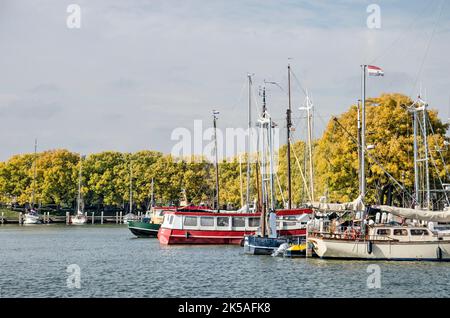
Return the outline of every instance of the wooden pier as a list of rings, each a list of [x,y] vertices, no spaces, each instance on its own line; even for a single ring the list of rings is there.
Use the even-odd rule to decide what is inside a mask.
[[[87,220],[87,224],[123,224],[123,216],[122,212],[118,212],[113,215],[109,215],[105,216],[103,212],[98,213],[88,212],[86,214]],[[67,212],[66,215],[60,215],[56,216],[54,215],[50,215],[49,212],[43,212],[41,220],[43,224],[71,224],[71,219],[72,215]],[[12,217],[6,217],[3,212],[0,216],[0,224],[23,224],[23,214],[19,212],[16,218]],[[143,214],[139,214],[139,218],[143,218]]]

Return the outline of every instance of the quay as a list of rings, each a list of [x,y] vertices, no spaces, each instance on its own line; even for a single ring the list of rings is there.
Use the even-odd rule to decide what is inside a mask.
[[[104,215],[104,212],[97,213],[91,212],[93,213],[86,213],[87,220],[87,224],[123,224],[124,217],[122,212],[117,212],[113,215]],[[50,215],[49,212],[44,212],[42,215],[42,224],[70,224],[72,215],[68,212],[66,212],[66,215]],[[7,224],[23,224],[24,214],[21,212],[17,213],[17,217],[6,217],[2,211],[0,218],[0,225]],[[140,221],[144,217],[144,213],[138,213],[137,217]]]

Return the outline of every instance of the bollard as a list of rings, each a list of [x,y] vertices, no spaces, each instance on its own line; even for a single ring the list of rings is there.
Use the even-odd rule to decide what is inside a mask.
[[[92,224],[94,224],[95,218],[95,214],[96,213],[92,212]]]
[[[101,215],[101,224],[103,224],[104,213],[102,210]]]

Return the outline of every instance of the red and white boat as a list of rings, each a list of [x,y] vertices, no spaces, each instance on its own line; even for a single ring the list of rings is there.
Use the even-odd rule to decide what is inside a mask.
[[[161,244],[241,244],[245,235],[251,235],[256,233],[260,227],[260,213],[219,212],[209,211],[194,212],[192,211],[166,211],[164,214],[164,219],[158,233],[158,238]],[[306,236],[306,226],[311,217],[313,210],[304,208],[303,209],[277,210],[277,228],[279,236],[288,236],[292,237],[301,236]]]

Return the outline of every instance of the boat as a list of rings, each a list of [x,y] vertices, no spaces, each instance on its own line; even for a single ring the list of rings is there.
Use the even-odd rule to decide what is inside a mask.
[[[152,219],[152,218],[147,215],[140,221],[136,220],[132,220],[128,221],[128,227],[129,229],[136,237],[141,238],[146,238],[157,237],[159,229],[161,225],[161,223],[155,223]]]
[[[361,142],[357,141],[360,149],[360,193],[359,200],[362,204],[353,221],[349,226],[340,226],[336,223],[326,227],[322,222],[319,231],[315,225],[313,229],[308,228],[308,242],[312,244],[314,252],[321,258],[364,260],[383,260],[436,261],[450,261],[450,237],[437,231],[433,232],[428,227],[416,225],[418,219],[424,222],[450,222],[450,211],[429,211],[431,205],[428,185],[426,193],[426,210],[421,210],[419,206],[413,209],[382,205],[364,208],[364,196],[366,192],[365,165],[366,146],[365,141],[365,93],[367,65],[363,65],[362,129],[361,136]],[[414,127],[418,126],[416,111],[423,111],[426,119],[426,105],[419,98],[419,102],[414,110]],[[418,181],[417,154],[417,133],[415,127],[414,132],[415,180]],[[372,208],[385,212],[381,218],[379,211],[374,221],[369,215]],[[418,182],[415,183],[415,195],[413,202],[420,203],[418,199],[419,189]],[[401,223],[389,220],[392,214],[400,217]],[[386,173],[393,181],[397,182],[393,177]],[[428,148],[424,146],[426,153]]]
[[[419,227],[400,225],[375,225],[368,227],[368,234],[364,236],[358,228],[353,227],[332,233],[317,232],[308,236],[308,241],[312,243],[314,251],[320,258],[348,259],[365,260],[380,260],[439,261],[450,260],[450,237],[443,236],[435,234],[425,227]]]
[[[30,211],[24,215],[23,224],[28,224],[26,225],[35,224],[41,224],[42,222],[41,216],[40,215],[36,210],[32,209],[30,209]]]
[[[186,210],[168,211],[164,212],[164,219],[158,233],[158,238],[160,243],[169,245],[174,244],[244,244],[244,236],[249,235],[254,235],[260,227],[261,213],[216,212],[215,210],[199,210],[191,207]],[[306,236],[306,226],[312,211],[311,209],[293,209],[291,210],[281,210],[276,212],[277,226],[277,232],[279,236],[302,237]]]
[[[77,207],[77,211],[75,215],[70,220],[70,224],[77,225],[83,225],[87,223],[87,216],[83,213],[82,208],[81,186],[82,182],[82,162],[84,158],[84,156],[80,155],[80,164],[78,180],[78,186]]]
[[[133,180],[132,162],[130,160],[129,169],[130,169],[129,176],[130,180],[129,185],[129,212],[122,217],[123,224],[127,224],[131,221],[137,221],[139,220],[138,216],[133,213],[132,214],[133,208]]]
[[[36,178],[37,166],[37,139],[35,139],[34,152],[33,172],[32,191],[32,196],[31,200],[30,209],[27,213],[25,213],[23,220],[23,224],[41,224],[42,222],[41,216],[39,214],[34,208],[35,198]]]

